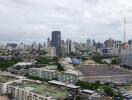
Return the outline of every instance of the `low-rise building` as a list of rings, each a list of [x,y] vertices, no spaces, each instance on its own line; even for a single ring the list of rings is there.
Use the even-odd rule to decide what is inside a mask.
[[[79,80],[79,76],[78,72],[71,70],[63,71],[59,71],[55,70],[57,69],[57,65],[56,67],[54,66],[48,66],[50,67],[38,68],[33,68],[29,69],[29,76],[33,76],[49,80],[56,80],[70,84],[74,84]],[[51,68],[53,69],[50,69]]]
[[[8,76],[2,75],[0,77],[0,95],[6,94],[7,93],[6,90],[7,85],[13,82],[17,82],[21,81],[16,78],[12,76]]]
[[[30,68],[29,71],[29,76],[33,76],[38,77],[49,80],[52,80],[56,78],[57,71],[55,70],[51,70],[43,68]]]
[[[105,48],[101,48],[98,50],[98,54],[99,53],[103,56],[111,56],[109,55],[118,56],[119,54],[119,49],[117,48],[110,47],[112,48],[108,47],[110,48],[107,47]]]
[[[22,81],[18,83],[19,82],[14,82],[8,85],[7,88],[7,93],[12,95],[12,97],[18,100],[63,100],[67,98],[68,97],[68,93],[64,88],[56,87],[50,84],[45,84],[43,83],[30,80],[22,80]]]
[[[86,89],[82,90],[80,90],[80,92],[81,100],[102,100],[100,95],[94,91]]]
[[[76,84],[74,83],[78,82],[79,78],[79,74],[75,71],[71,70],[66,70],[68,71],[58,72],[57,75],[57,80],[63,82],[67,83],[68,84]]]
[[[14,74],[24,75],[28,73],[28,70],[26,69],[33,67],[33,65],[36,63],[34,62],[20,62],[16,64],[11,67],[8,68],[8,71]]]

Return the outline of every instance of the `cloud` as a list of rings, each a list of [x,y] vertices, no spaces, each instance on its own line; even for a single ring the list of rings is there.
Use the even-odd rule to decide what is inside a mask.
[[[132,19],[132,7],[131,0],[55,0],[2,0],[0,2],[0,41],[30,41],[37,41],[39,40],[44,41],[48,37],[51,35],[51,31],[55,30],[59,30],[62,31],[62,38],[65,39],[69,38],[74,40],[77,41],[84,41],[88,38],[94,38],[98,40],[104,40],[107,38],[111,37],[115,39],[119,38],[117,39],[123,39],[123,18],[126,17],[127,19],[127,31],[129,37],[131,37],[132,36],[131,31],[132,31],[131,27]]]

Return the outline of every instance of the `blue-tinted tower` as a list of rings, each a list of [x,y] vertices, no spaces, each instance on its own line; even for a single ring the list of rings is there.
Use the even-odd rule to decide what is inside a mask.
[[[59,57],[61,57],[61,32],[59,31],[53,31],[52,34],[52,47],[53,45],[56,49],[56,55]]]

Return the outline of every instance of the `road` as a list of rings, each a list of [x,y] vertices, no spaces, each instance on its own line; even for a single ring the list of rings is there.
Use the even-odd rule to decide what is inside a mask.
[[[126,71],[130,73],[132,73],[132,70],[125,69],[120,67],[120,65],[114,65],[113,67]]]
[[[82,77],[80,78],[109,78],[122,77],[128,77],[128,76],[132,77],[132,75],[112,75],[108,76],[94,76]]]

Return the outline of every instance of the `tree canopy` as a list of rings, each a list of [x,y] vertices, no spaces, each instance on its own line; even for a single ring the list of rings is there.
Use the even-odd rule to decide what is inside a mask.
[[[58,62],[57,70],[60,71],[64,71],[64,70],[63,66],[59,63]]]

